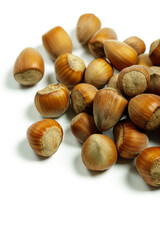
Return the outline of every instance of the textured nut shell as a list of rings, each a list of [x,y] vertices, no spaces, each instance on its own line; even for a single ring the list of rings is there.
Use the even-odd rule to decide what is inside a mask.
[[[84,165],[89,169],[95,171],[103,171],[109,168],[114,165],[117,159],[117,152],[116,147],[113,141],[108,137],[104,135],[100,134],[93,134],[87,138],[82,147],[81,155]]]
[[[57,117],[61,116],[64,112],[66,112],[69,106],[70,95],[69,94],[69,90],[65,85],[61,84],[50,84],[45,88],[37,92],[34,99],[35,105],[39,113],[44,117]]]
[[[133,123],[140,128],[147,130],[152,130],[160,126],[160,96],[159,96],[152,94],[148,94],[144,93],[146,94],[140,94],[132,98],[129,102],[128,106],[128,110],[129,116]]]
[[[137,59],[136,65],[137,64],[138,65],[142,65],[149,68],[149,67],[153,66],[153,64],[150,58],[149,59],[149,54],[140,54]]]
[[[85,82],[93,85],[98,88],[102,88],[108,81],[112,76],[113,74],[113,69],[109,63],[106,60],[99,58],[96,59],[90,62],[86,69],[84,76],[84,78]]]
[[[81,112],[87,111],[87,113],[91,109],[93,105],[93,101],[96,93],[97,93],[98,89],[92,85],[91,84],[83,83],[79,83],[81,84],[77,84],[71,91],[71,97],[73,108],[76,114],[80,113]]]
[[[97,58],[101,58],[105,57],[104,48],[104,42],[108,39],[115,39],[115,40],[117,39],[117,35],[115,31],[113,29],[109,28],[103,28],[99,30],[93,35],[93,36],[88,43],[88,46],[90,51],[93,56]]]
[[[57,80],[61,83],[65,85],[70,88],[81,82],[83,78],[83,76],[85,69],[85,65],[84,61],[80,58],[72,54],[62,54],[56,59],[55,64],[55,69]]]
[[[59,56],[62,54],[67,53],[72,53],[72,42],[69,36],[65,30],[62,27],[58,26],[50,30],[42,36],[42,39],[43,45],[45,49],[52,59],[54,60]]]
[[[141,131],[137,128],[135,126],[130,120],[128,120],[124,119],[126,120],[121,120],[115,127],[114,125],[113,131],[115,143],[117,147],[118,152],[120,157],[127,159],[132,159],[136,157],[140,152],[148,146],[148,142],[149,142],[147,135]]]
[[[95,123],[98,129],[103,132],[113,127],[119,121],[123,114],[127,106],[128,102],[116,89],[112,88],[105,88],[100,90],[99,90],[95,96],[93,103],[93,114]]]
[[[149,85],[150,81],[150,75],[148,70],[146,67],[139,65],[133,65],[131,66],[126,68],[122,70],[119,74],[118,79],[118,83],[120,91],[125,95],[133,97],[134,96],[138,94],[140,94],[146,91]]]
[[[148,147],[140,153],[136,159],[136,166],[137,170],[142,177],[145,182],[151,186],[160,187],[160,147]]]
[[[59,147],[59,146],[61,143],[63,136],[63,131],[61,126],[57,121],[50,119],[46,119],[33,123],[27,130],[27,138],[29,143],[31,147],[35,153],[41,156],[48,157],[55,153]]]
[[[80,113],[74,117],[71,121],[71,130],[73,134],[77,139],[78,141],[82,143],[91,135],[95,133],[100,133],[96,126],[94,122],[94,118],[90,115],[84,112],[82,113]]]
[[[138,55],[136,51],[130,46],[125,43],[115,40],[106,40],[104,44],[104,51],[106,56],[110,61],[113,66],[119,71],[120,71],[124,68],[128,67],[135,64],[137,60]]]
[[[29,86],[34,84],[40,81],[42,78],[44,74],[44,62],[42,57],[38,51],[36,49],[28,47],[29,48],[25,48],[18,56],[15,62],[13,70],[13,73],[15,80],[19,82],[20,84]]]
[[[147,90],[147,92],[155,94],[160,95],[160,67],[156,66],[151,67],[149,68],[150,78],[150,82],[149,86]]]
[[[76,28],[76,35],[79,42],[83,44],[87,43],[94,34],[101,26],[101,22],[99,18],[93,14],[88,14],[90,13],[81,15],[79,19],[78,20]]]
[[[160,66],[160,39],[157,40],[151,43],[149,52],[149,56],[151,60],[155,65]]]
[[[145,52],[146,46],[143,40],[136,36],[131,36],[133,37],[128,37],[128,38],[124,40],[124,44],[125,43],[129,45],[134,48],[137,52],[139,54],[141,54]]]
[[[114,88],[119,90],[118,79],[119,73],[117,73],[113,75],[109,80],[107,84],[107,88],[108,87]]]

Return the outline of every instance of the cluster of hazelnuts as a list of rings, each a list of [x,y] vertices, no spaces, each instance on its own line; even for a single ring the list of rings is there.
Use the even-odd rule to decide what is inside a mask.
[[[33,123],[27,130],[27,138],[31,147],[38,155],[46,157],[50,156],[56,152],[62,141],[63,135],[63,130],[60,124],[55,120],[67,111],[71,104],[76,115],[71,119],[71,130],[74,136],[83,144],[81,153],[82,161],[87,168],[94,171],[103,171],[114,165],[117,160],[117,156],[127,159],[132,159],[136,158],[136,168],[146,183],[152,186],[160,187],[160,147],[148,147],[149,140],[146,133],[160,127],[160,39],[151,43],[149,53],[144,55],[146,47],[144,41],[136,36],[130,37],[122,42],[118,41],[116,32],[110,28],[101,28],[101,22],[98,17],[93,14],[82,14],[78,20],[76,27],[76,33],[78,41],[82,44],[88,44],[89,51],[96,58],[89,63],[87,67],[81,58],[72,54],[72,42],[66,31],[61,27],[56,27],[45,33],[42,37],[43,46],[49,55],[55,62],[55,72],[58,83],[49,85],[35,94],[34,102],[37,110],[45,119]],[[42,57],[38,51],[32,48],[25,48],[16,59],[14,67],[14,77],[21,85],[31,85],[35,84],[43,78],[44,72],[44,62]],[[102,133],[113,128],[114,141]],[[124,113],[128,117],[123,119]],[[114,69],[118,71],[114,75]]]

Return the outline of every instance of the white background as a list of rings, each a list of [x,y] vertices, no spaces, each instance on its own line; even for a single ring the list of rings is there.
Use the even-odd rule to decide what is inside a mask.
[[[159,237],[160,191],[145,184],[135,169],[135,162],[120,160],[109,170],[99,174],[88,171],[81,161],[81,146],[70,132],[70,121],[74,115],[70,110],[64,115],[58,119],[64,130],[64,139],[56,154],[45,160],[36,156],[29,146],[26,137],[26,130],[32,123],[41,119],[34,106],[34,96],[36,92],[49,84],[56,81],[54,70],[54,64],[43,49],[41,37],[45,32],[58,25],[62,26],[71,36],[74,47],[73,54],[82,57],[87,65],[93,58],[77,41],[75,35],[75,27],[80,15],[84,13],[94,13],[101,19],[102,27],[111,27],[117,32],[118,38],[121,41],[130,36],[136,35],[144,40],[146,44],[146,52],[148,52],[150,43],[160,37],[159,18],[159,1],[123,1],[86,1],[60,1],[49,0],[41,1],[35,1],[31,0],[23,1],[16,0],[12,1],[7,0],[0,3],[0,99],[1,117],[0,138],[1,144],[0,167],[0,239],[5,240],[37,240],[62,240],[67,239],[71,240],[108,239],[154,239]],[[14,63],[17,56],[25,47],[34,47],[41,53],[45,61],[45,74],[43,80],[36,85],[28,88],[22,87],[14,80],[12,73]],[[159,145],[159,133],[155,133],[149,136],[151,145]],[[104,133],[112,138],[112,130]]]

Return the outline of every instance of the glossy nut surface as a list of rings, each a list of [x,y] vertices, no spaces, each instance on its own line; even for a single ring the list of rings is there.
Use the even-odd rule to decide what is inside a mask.
[[[101,25],[101,22],[99,18],[95,15],[90,13],[86,13],[86,14],[81,15],[78,20],[76,27],[76,35],[79,42],[83,44],[86,44],[94,34],[96,32],[100,29]]]
[[[28,47],[29,48],[25,48],[18,56],[15,62],[13,72],[14,77],[16,81],[23,85],[30,86],[35,84],[41,80],[44,74],[44,62],[42,57],[38,51],[36,49]]]
[[[41,156],[48,157],[55,153],[59,147],[60,143],[61,144],[63,136],[63,131],[61,126],[57,121],[50,119],[44,119],[46,120],[41,120],[34,123],[27,129],[27,137],[29,144],[35,153]]]
[[[160,66],[160,39],[159,39],[155,40],[155,41],[151,43],[149,52],[149,56],[151,60],[155,65]]]
[[[144,93],[142,94],[140,94],[132,98],[129,102],[128,106],[128,110],[129,116],[132,121],[137,127],[150,131],[159,127],[160,125],[160,96],[154,94],[150,94]]]
[[[50,84],[45,88],[37,92],[34,99],[35,105],[39,113],[44,117],[55,117],[55,118],[60,116],[67,111],[67,110],[69,106],[70,95],[69,94],[69,90],[65,85],[61,84]]]
[[[137,170],[145,182],[150,185],[156,187],[160,187],[160,147],[156,147],[156,146],[154,147],[149,147],[145,149],[137,156],[136,161],[136,166]]]
[[[65,85],[70,88],[74,86],[82,81],[84,72],[86,67],[84,62],[80,57],[74,56],[76,55],[65,53],[67,54],[63,54],[58,57],[55,62],[55,71],[57,80],[61,83]]]
[[[108,81],[112,76],[113,74],[113,69],[109,62],[104,59],[100,58],[98,58],[90,62],[85,71],[84,78],[85,82],[93,85],[98,88],[98,89],[103,87]]]
[[[145,53],[147,54],[141,54],[138,56],[136,64],[138,65],[142,65],[148,68],[153,66],[153,62],[151,60],[149,56],[149,54]]]
[[[100,134],[92,134],[91,136],[87,138],[87,139],[83,144],[81,154],[82,160],[84,164],[89,170],[98,171],[103,171],[110,168],[110,167],[114,165],[117,159],[117,150],[115,145],[113,141],[108,137],[104,135]]]
[[[135,50],[135,49],[130,46],[127,44],[126,43],[115,40],[106,40],[104,44],[104,51],[106,56],[110,61],[113,66],[119,71],[120,71],[124,68],[128,67],[135,64],[137,60],[138,54]]]
[[[128,38],[124,40],[124,42],[132,47],[137,51],[138,55],[144,53],[146,49],[146,46],[143,40],[136,36],[131,36],[133,37],[128,37]]]
[[[43,45],[45,49],[52,59],[54,60],[59,56],[62,54],[67,53],[72,53],[72,48],[73,48],[71,39],[70,38],[66,31],[61,27],[59,26],[53,28],[44,34],[43,33],[42,39]]]

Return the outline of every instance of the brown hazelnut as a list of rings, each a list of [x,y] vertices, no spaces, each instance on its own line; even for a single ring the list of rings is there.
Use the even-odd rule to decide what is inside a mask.
[[[73,134],[77,139],[78,141],[82,143],[91,135],[95,133],[100,133],[96,126],[94,122],[94,117],[84,112],[82,112],[75,116],[71,121],[71,130]]]
[[[55,64],[55,70],[56,76],[58,81],[63,84],[70,88],[74,86],[82,81],[84,72],[86,67],[84,62],[81,58],[71,54],[66,53],[61,55],[56,59]]]
[[[146,67],[150,67],[154,65],[153,64],[150,58],[149,59],[149,54],[140,54],[137,59],[136,65],[142,65]]]
[[[96,93],[97,93],[98,89],[92,85],[91,84],[83,83],[79,83],[81,84],[77,84],[71,91],[71,100],[73,108],[76,114],[83,112],[92,112],[93,101]]]
[[[129,102],[128,106],[128,110],[129,116],[132,121],[137,127],[150,131],[159,127],[160,125],[160,96],[154,94],[150,94],[144,93],[142,94],[140,94],[132,98]]]
[[[114,67],[119,71],[120,71],[124,68],[128,67],[135,64],[137,60],[138,55],[135,49],[130,46],[127,44],[126,43],[115,40],[106,40],[104,44],[104,51],[106,56]]]
[[[151,60],[155,65],[160,66],[160,39],[158,39],[151,43],[149,52],[149,56]]]
[[[58,26],[56,27],[55,27],[50,30],[43,35],[42,38],[43,45],[45,49],[52,59],[54,60],[59,56],[62,54],[67,53],[72,53],[72,42],[69,36],[65,30],[62,27]]]
[[[160,147],[149,147],[145,149],[137,156],[136,161],[136,167],[138,172],[146,183],[152,186],[156,187],[160,187]]]
[[[109,87],[114,88],[119,90],[118,79],[119,73],[114,74],[112,77],[111,77],[107,83],[107,87]]]
[[[103,87],[106,84],[113,74],[113,69],[109,63],[105,60],[101,58],[98,58],[90,62],[85,71],[84,78],[85,82],[93,85],[98,88],[98,89]]]
[[[113,141],[108,137],[104,135],[100,134],[92,134],[92,135],[87,138],[87,139],[83,144],[81,154],[83,163],[89,170],[98,171],[103,171],[110,168],[110,167],[114,165],[117,159],[117,152],[116,147]]]
[[[61,84],[49,84],[48,86],[41,90],[36,93],[34,101],[35,103],[35,105],[39,113],[44,117],[52,117],[56,118],[60,116],[65,112],[66,112],[69,106],[70,95],[69,94],[69,90],[65,85]]]
[[[147,92],[155,94],[160,95],[160,67],[156,66],[154,66],[149,68],[148,68],[150,75],[150,82],[149,86],[147,90]]]
[[[118,82],[119,88],[122,93],[127,96],[132,97],[138,94],[140,94],[146,91],[149,85],[150,81],[150,75],[148,70],[146,67],[139,65],[132,65],[132,66],[125,68],[120,72],[118,78]]]
[[[107,130],[113,127],[119,121],[123,114],[127,106],[128,102],[121,94],[117,89],[111,88],[103,88],[105,89],[100,89],[96,94],[93,103],[93,114],[95,123],[98,129],[102,132]]]
[[[35,84],[41,80],[44,74],[44,62],[42,57],[38,51],[36,49],[28,47],[29,48],[25,48],[18,56],[15,62],[13,72],[14,77],[16,81],[23,85],[30,86]]]
[[[83,44],[86,44],[94,34],[97,30],[99,30],[101,26],[101,22],[98,17],[93,14],[89,13],[81,15],[79,19],[78,20],[76,28],[76,33],[78,41]]]
[[[55,153],[59,147],[60,143],[61,144],[63,136],[63,131],[61,126],[57,121],[50,119],[46,119],[33,123],[27,130],[27,137],[29,144],[35,153],[41,156],[48,157]]]
[[[140,152],[148,146],[148,142],[149,142],[147,135],[141,131],[129,120],[127,119],[123,119],[125,120],[122,120],[114,126],[113,131],[115,143],[120,157],[127,159],[132,159],[136,157]]]
[[[136,36],[131,36],[133,37],[128,37],[128,38],[124,40],[124,44],[125,43],[129,45],[135,49],[137,51],[138,55],[144,53],[146,48],[146,46],[143,40]]]
[[[117,35],[115,31],[113,29],[109,28],[103,28],[99,30],[92,36],[92,37],[88,43],[88,46],[91,53],[95,58],[101,58],[105,57],[104,48],[104,44],[105,40],[110,39],[117,39]]]

